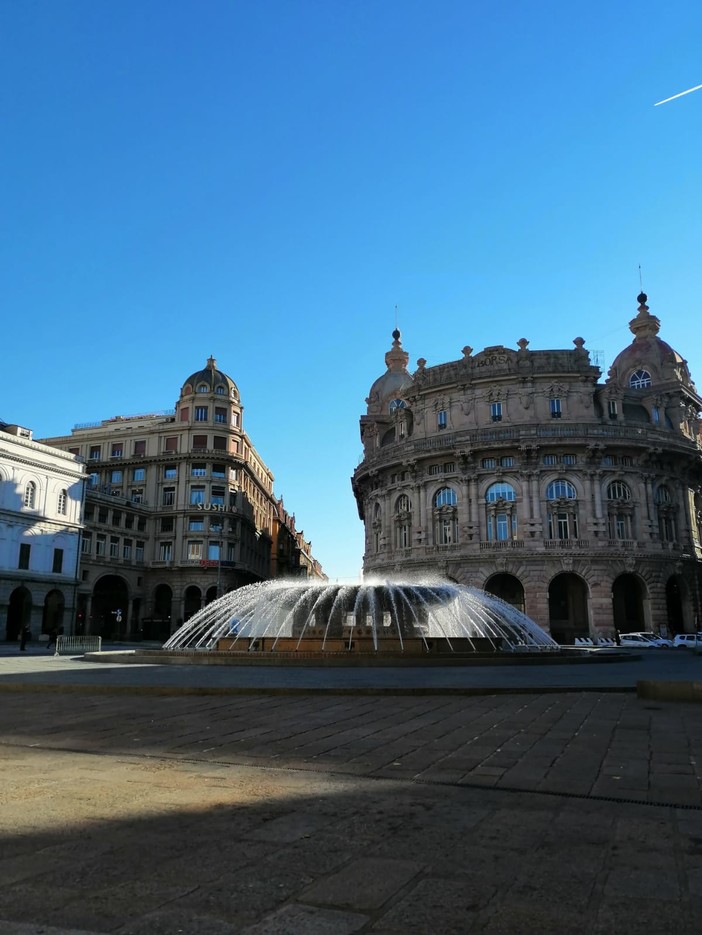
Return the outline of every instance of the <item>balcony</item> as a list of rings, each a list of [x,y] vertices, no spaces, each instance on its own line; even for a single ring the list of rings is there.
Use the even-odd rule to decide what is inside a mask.
[[[489,541],[480,541],[480,550],[492,550],[515,549],[524,548],[524,540],[509,540],[497,541],[489,540]]]
[[[589,540],[579,539],[545,539],[543,542],[545,550],[583,549],[588,549],[590,546]]]

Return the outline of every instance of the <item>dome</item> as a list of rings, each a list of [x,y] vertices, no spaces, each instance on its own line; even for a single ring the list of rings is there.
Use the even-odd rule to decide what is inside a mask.
[[[205,368],[190,375],[183,384],[181,390],[181,396],[186,396],[198,392],[217,393],[239,400],[239,391],[235,383],[228,375],[217,369],[215,358],[209,357]]]
[[[373,384],[366,400],[369,413],[387,411],[389,405],[393,400],[403,398],[406,393],[414,384],[414,379],[407,369],[409,354],[402,349],[401,334],[397,329],[392,332],[393,340],[391,350],[386,353],[385,360],[387,367],[387,372],[377,379]]]
[[[629,322],[629,327],[634,335],[633,341],[617,355],[608,373],[607,383],[615,383],[628,388],[643,389],[653,385],[674,380],[694,388],[686,362],[669,344],[658,337],[660,322],[658,318],[649,313],[646,294],[642,293],[638,296],[639,306],[637,316]]]

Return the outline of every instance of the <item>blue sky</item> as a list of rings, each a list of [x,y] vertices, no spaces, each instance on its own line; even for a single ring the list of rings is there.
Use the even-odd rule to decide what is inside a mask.
[[[66,433],[74,423],[172,407],[183,379],[213,354],[240,387],[248,432],[330,577],[352,577],[361,570],[363,536],[348,480],[360,457],[358,422],[370,384],[383,371],[396,307],[412,367],[420,356],[432,364],[461,357],[461,348],[530,341],[531,348],[568,347],[579,334],[609,362],[631,339],[627,324],[636,311],[639,263],[652,312],[662,319],[662,335],[688,359],[694,377],[702,382],[702,346],[698,315],[702,229],[702,90],[656,108],[653,103],[702,82],[702,5],[696,0],[589,1],[347,0],[0,0],[0,259],[4,378],[0,418],[30,426],[38,437]]]

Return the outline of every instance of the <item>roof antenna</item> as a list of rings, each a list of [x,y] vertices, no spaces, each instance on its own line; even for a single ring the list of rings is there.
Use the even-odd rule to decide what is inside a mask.
[[[642,271],[641,265],[639,263],[638,270],[639,270],[640,286],[641,292],[643,292]]]
[[[399,329],[398,328],[398,308],[397,303],[394,307],[395,323],[395,330]]]

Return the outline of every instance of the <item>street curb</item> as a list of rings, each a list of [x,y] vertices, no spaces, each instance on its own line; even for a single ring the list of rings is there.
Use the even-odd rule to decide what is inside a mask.
[[[636,689],[638,697],[645,699],[662,701],[702,703],[702,682],[694,681],[677,681],[643,680],[637,682]]]
[[[597,693],[634,693],[637,689],[632,686],[588,686],[566,687],[547,686],[503,687],[324,687],[266,686],[245,687],[237,686],[124,686],[30,683],[0,683],[0,693],[62,693],[149,696],[237,696],[250,695],[273,696],[298,695],[395,696],[475,696],[498,695]]]

